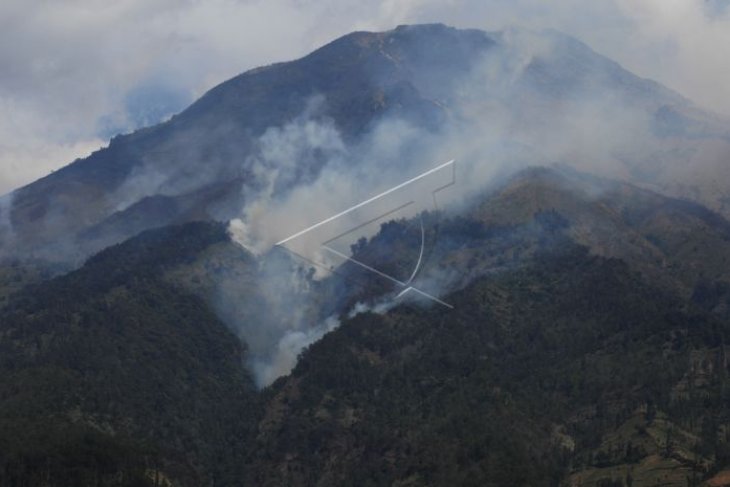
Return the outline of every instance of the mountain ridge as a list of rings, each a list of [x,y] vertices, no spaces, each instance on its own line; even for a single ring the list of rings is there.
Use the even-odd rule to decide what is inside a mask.
[[[724,127],[669,90],[634,75],[569,36],[521,32],[486,33],[434,24],[349,34],[300,59],[248,71],[216,87],[167,123],[114,138],[107,148],[15,192],[9,225],[0,225],[0,299],[0,484],[16,487],[165,487],[441,485],[588,487],[711,487],[730,472],[730,358],[730,224],[728,220]],[[425,303],[351,260],[322,275],[278,246],[252,252],[239,242],[256,236],[255,217],[277,209],[301,228],[315,198],[347,209],[374,172],[374,188],[417,170],[419,160],[459,155],[460,198],[438,208],[390,220],[352,242],[351,255],[360,262],[395,276],[411,275],[414,262],[425,260],[412,285],[447,300],[454,308]]]
[[[345,143],[364,136],[382,118],[401,119],[423,130],[425,137],[461,116],[458,98],[464,76],[468,78],[485,56],[503,56],[506,63],[520,62],[522,44],[544,43],[547,56],[539,53],[525,67],[525,72],[514,71],[523,81],[514,88],[518,94],[538,90],[527,101],[537,107],[547,103],[560,107],[565,96],[569,100],[598,83],[614,83],[614,90],[637,90],[631,98],[648,104],[650,112],[668,106],[684,121],[687,101],[654,82],[638,78],[573,38],[555,34],[501,33],[454,29],[440,24],[403,26],[382,33],[360,32],[346,35],[297,60],[249,70],[211,89],[189,107],[164,123],[111,139],[110,145],[12,193],[8,228],[0,228],[0,244],[11,254],[14,241],[45,257],[66,255],[74,262],[112,242],[129,237],[134,233],[89,234],[88,227],[104,228],[104,221],[116,213],[116,220],[137,220],[129,226],[134,232],[157,226],[156,219],[135,217],[132,206],[151,196],[170,198],[165,223],[181,223],[190,219],[182,208],[191,207],[193,215],[223,221],[234,217],[250,202],[261,183],[252,171],[251,157],[257,157],[257,138],[272,127],[279,127],[308,111],[312,121],[333,120],[333,128]],[[326,156],[316,155],[301,171],[315,178],[326,162]],[[323,96],[322,106],[313,111],[307,107],[313,96]],[[514,110],[534,110],[523,102],[513,104]],[[497,88],[505,76],[514,76],[506,72],[493,80]],[[518,115],[518,120],[539,119],[531,115]]]
[[[646,273],[638,260],[594,251],[596,242],[573,230],[593,205],[617,205],[629,211],[598,212],[593,220],[597,228],[618,216],[626,221],[619,239],[630,239],[659,208],[686,213],[682,226],[711,245],[727,250],[727,243],[695,229],[696,207],[671,207],[673,200],[630,185],[552,168],[531,168],[485,193],[470,212],[424,216],[427,235],[440,226],[429,270],[449,268],[465,276],[451,283],[446,274],[440,288],[455,310],[404,301],[383,312],[363,311],[390,294],[372,275],[352,276],[355,284],[332,283],[339,294],[339,325],[305,348],[292,372],[257,391],[239,353],[252,353],[239,322],[226,321],[215,301],[223,274],[240,285],[229,295],[242,322],[263,326],[262,318],[276,311],[252,307],[267,290],[260,273],[267,266],[231,241],[225,225],[201,222],[152,230],[96,254],[79,270],[19,292],[0,311],[0,346],[3,350],[0,399],[0,441],[9,441],[0,458],[17,479],[33,480],[27,469],[40,457],[57,479],[75,479],[75,485],[91,485],[97,475],[137,479],[150,485],[155,474],[177,485],[366,485],[387,483],[425,485],[568,485],[572,482],[605,482],[633,477],[634,486],[657,485],[656,461],[675,482],[695,475],[698,484],[730,464],[726,442],[707,433],[728,423],[722,407],[729,361],[721,359],[728,336],[726,309],[714,309],[691,294],[661,284],[677,277],[656,261],[657,274]],[[364,259],[390,254],[394,266],[409,252],[416,221],[390,221],[358,250]],[[33,441],[27,451],[11,441],[14,424],[47,425],[42,433],[31,428]],[[671,245],[662,248],[668,261],[686,259],[688,267],[702,261],[709,251],[685,256]],[[328,305],[332,296],[326,279],[311,289],[312,306]],[[125,355],[142,357],[132,370],[117,367]],[[78,448],[84,441],[97,446],[98,462]],[[79,472],[65,469],[55,459],[88,466]],[[213,381],[207,393],[193,392],[202,379]],[[675,438],[670,451],[661,437],[671,430]],[[661,238],[677,229],[658,226],[654,233]],[[140,383],[135,374],[144,374],[147,366],[156,370]],[[147,383],[163,382],[165,393]],[[55,445],[74,455],[60,457]],[[17,407],[33,399],[38,407]],[[207,433],[194,429],[204,421]]]

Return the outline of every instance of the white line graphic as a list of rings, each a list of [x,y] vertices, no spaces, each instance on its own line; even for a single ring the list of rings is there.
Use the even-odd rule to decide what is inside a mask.
[[[431,174],[450,165],[453,166],[455,160],[451,160],[443,164],[424,173],[372,197],[337,214],[307,228],[276,243],[275,245],[281,245],[310,231],[345,215],[351,212],[388,195],[406,186],[426,177]]]
[[[411,205],[415,201],[409,200],[388,211],[370,219],[366,222],[326,240],[319,244],[321,248],[343,259],[359,266],[366,270],[386,279],[403,288],[394,298],[398,299],[409,293],[413,292],[449,308],[454,307],[430,294],[410,285],[417,276],[421,267],[425,250],[425,230],[422,217],[420,221],[421,237],[421,245],[417,262],[408,280],[404,282],[378,270],[343,253],[330,247],[329,243],[343,236]],[[351,213],[396,192],[433,174],[451,167],[451,181],[436,188],[431,191],[434,207],[436,207],[436,193],[455,184],[455,161],[453,159],[395,186],[308,227],[276,243],[275,246],[281,246],[313,263],[313,261],[293,249],[287,248],[285,244]]]

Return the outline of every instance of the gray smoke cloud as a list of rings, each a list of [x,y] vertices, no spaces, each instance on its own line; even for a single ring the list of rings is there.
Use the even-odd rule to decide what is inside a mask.
[[[258,385],[263,387],[290,370],[296,362],[297,356],[304,347],[315,341],[336,325],[336,319],[321,316],[315,308],[312,298],[312,282],[305,267],[282,252],[272,252],[268,255],[258,257],[252,274],[245,279],[224,279],[218,281],[214,306],[221,317],[248,346],[248,367]]]
[[[283,335],[278,341],[274,353],[267,360],[257,361],[251,365],[258,384],[262,386],[268,385],[278,378],[289,373],[296,364],[298,357],[304,349],[317,341],[327,333],[337,328],[341,322],[335,317],[330,317],[321,322],[301,330],[286,330]]]

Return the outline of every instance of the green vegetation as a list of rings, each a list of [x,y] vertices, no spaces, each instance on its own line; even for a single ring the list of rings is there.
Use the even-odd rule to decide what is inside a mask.
[[[181,290],[161,278],[166,269],[192,260],[203,249],[226,238],[223,225],[193,224],[144,234],[133,240],[100,253],[77,272],[30,288],[14,297],[2,314],[0,334],[0,486],[164,485],[160,479],[172,479],[175,485],[236,485],[237,461],[254,414],[253,386],[241,367],[244,349],[200,299]]]
[[[290,377],[277,382],[268,394],[270,403],[283,410],[261,422],[251,484],[255,485],[557,485],[571,473],[637,463],[656,451],[641,443],[641,435],[678,431],[658,455],[675,460],[683,482],[687,473],[703,479],[711,465],[722,464],[727,443],[712,435],[692,436],[703,426],[714,433],[730,426],[721,409],[685,407],[676,390],[686,377],[691,353],[710,353],[725,343],[730,326],[709,315],[684,309],[681,302],[647,285],[621,261],[589,256],[583,247],[569,246],[558,254],[546,255],[524,269],[480,281],[451,296],[454,312],[402,306],[386,315],[360,314],[309,348]],[[655,418],[640,420],[626,438],[614,436],[647,407]],[[710,396],[728,388],[721,370],[702,391]]]
[[[404,303],[384,314],[364,313],[341,319],[341,326],[305,351],[292,374],[257,392],[245,370],[246,348],[211,310],[222,283],[235,284],[226,299],[240,299],[244,307],[215,307],[220,314],[244,312],[238,323],[253,327],[284,311],[264,309],[255,258],[229,242],[223,224],[197,223],[151,231],[97,254],[77,271],[10,293],[0,316],[0,485],[13,487],[230,486],[579,486],[590,487],[708,486],[709,478],[725,479],[730,462],[730,390],[727,350],[730,331],[727,310],[727,228],[700,210],[630,188],[592,187],[590,199],[550,172],[536,171],[492,193],[480,206],[463,216],[423,215],[428,241],[436,243],[426,258],[439,283],[456,290],[444,297],[455,309]],[[397,275],[407,275],[420,241],[420,226],[412,221],[387,222],[378,235],[353,247],[357,257]],[[344,266],[339,272],[352,280],[309,281],[316,294],[306,315],[316,318],[357,303],[375,303],[389,288],[354,266]]]

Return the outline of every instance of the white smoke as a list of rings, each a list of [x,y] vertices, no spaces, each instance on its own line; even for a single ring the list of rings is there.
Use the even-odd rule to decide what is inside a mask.
[[[337,328],[340,323],[338,319],[332,316],[320,323],[304,330],[287,330],[276,345],[275,354],[266,360],[255,361],[251,366],[257,383],[261,386],[268,385],[278,378],[289,373],[294,367],[300,354],[305,348],[314,343],[327,333]]]
[[[321,168],[335,165],[345,157],[346,149],[341,137],[332,120],[320,117],[325,100],[320,96],[310,98],[305,110],[293,120],[282,127],[270,127],[258,140],[253,153],[246,159],[244,166],[251,175],[251,180],[244,186],[243,190],[247,203],[242,210],[241,218],[232,220],[232,233],[238,242],[253,253],[260,254],[268,250],[274,242],[291,232],[292,224],[299,220],[291,205],[281,205],[281,200],[297,189],[297,185],[307,185],[322,179]],[[278,212],[282,207],[287,211],[284,216]]]
[[[253,178],[244,191],[247,200],[240,217],[230,222],[229,230],[234,240],[265,260],[276,242],[430,168],[439,162],[457,159],[457,186],[448,199],[440,202],[447,212],[472,202],[496,177],[526,167],[558,163],[617,178],[632,179],[643,162],[667,147],[668,141],[656,136],[652,125],[655,112],[664,103],[674,103],[681,108],[687,102],[657,85],[637,81],[615,64],[597,57],[584,46],[553,33],[541,34],[512,30],[498,36],[499,46],[475,64],[473,71],[455,82],[449,93],[449,122],[435,132],[398,117],[385,117],[360,139],[347,144],[333,123],[320,115],[328,100],[317,96],[303,113],[284,126],[269,128],[256,143],[257,149],[246,162],[252,169]],[[241,334],[253,351],[252,367],[261,386],[292,369],[301,350],[338,325],[335,317],[324,320],[304,310],[311,309],[312,295],[300,290],[307,281],[290,261],[286,268],[270,267],[260,283],[266,307],[277,310],[262,326],[268,327],[265,340],[260,340],[261,330],[244,329]],[[582,82],[564,94],[561,80],[548,79],[545,85],[525,86],[535,64],[540,62],[558,62],[562,70]],[[460,280],[442,269],[424,277],[424,284],[435,296]],[[683,160],[666,158],[661,170],[652,175],[652,183],[660,188],[683,167]],[[349,310],[350,316],[365,311],[386,312],[396,301],[359,303]],[[574,73],[584,68],[582,55],[594,63],[587,75]],[[639,98],[631,98],[636,90],[645,90]],[[702,145],[701,139],[680,144]]]

